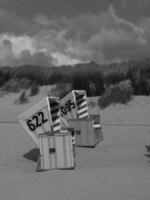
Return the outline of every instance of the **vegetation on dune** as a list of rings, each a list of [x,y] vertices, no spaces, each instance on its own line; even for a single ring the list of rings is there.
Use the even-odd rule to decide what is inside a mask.
[[[30,91],[30,96],[34,96],[38,94],[39,92],[39,85],[37,83],[33,83],[31,86]]]
[[[91,99],[88,103],[88,107],[92,108],[96,106],[96,103],[92,100]]]
[[[67,84],[63,83],[64,84],[58,84],[49,92],[48,96],[53,96],[57,97],[62,98],[72,90],[72,88],[71,84]]]
[[[88,96],[97,96],[103,94],[104,90],[104,81],[102,72],[96,71],[92,72],[80,72],[79,74],[79,72],[72,75],[71,82],[72,88],[75,90],[86,90]]]
[[[119,83],[117,83],[108,87],[105,92],[101,97],[99,97],[98,101],[98,105],[103,109],[107,107],[112,104],[124,104],[128,103],[131,99],[133,94],[133,89],[131,85],[131,83],[128,79],[127,81],[123,81]]]
[[[21,89],[28,89],[31,85],[31,80],[30,80],[26,78],[23,78],[19,80],[15,79],[11,79],[9,80],[5,83],[3,85],[1,88],[2,90],[8,93],[12,92],[15,93],[20,92]]]
[[[126,87],[122,89],[120,85],[123,81],[129,80],[132,88],[132,94],[137,95],[150,95],[150,59],[144,59],[142,60],[138,60],[119,63],[113,63],[105,65],[100,65],[94,62],[85,63],[73,66],[51,67],[47,67],[31,65],[27,65],[16,67],[0,67],[0,84],[1,90],[8,92],[18,92],[23,89],[30,89],[30,95],[32,96],[38,94],[39,91],[38,86],[56,84],[56,88],[51,91],[50,95],[62,97],[68,92],[73,89],[80,89],[86,90],[88,96],[103,96],[104,99],[111,94],[113,98],[113,92],[122,94],[128,92]],[[123,96],[118,94],[118,98]]]
[[[15,102],[15,104],[23,104],[28,103],[28,98],[26,94],[26,91],[22,91],[18,98]]]

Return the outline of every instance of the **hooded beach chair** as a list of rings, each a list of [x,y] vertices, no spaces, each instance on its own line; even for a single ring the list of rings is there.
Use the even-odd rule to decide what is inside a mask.
[[[95,147],[97,143],[98,143],[103,140],[102,127],[101,129],[100,119],[100,115],[89,115],[87,103],[87,100],[86,91],[82,90],[74,90],[60,100],[60,115],[67,121],[68,121],[70,127],[74,128],[75,132],[76,144],[76,146],[89,147]]]
[[[75,141],[74,137],[72,130],[68,128],[68,124],[65,119],[60,118],[60,104],[58,98],[52,97],[46,97],[41,101],[25,112],[19,116],[19,121],[21,125],[22,125],[26,132],[31,138],[40,150],[40,155],[38,160],[37,171],[40,171],[54,169],[62,169],[62,168],[66,169],[74,167],[74,161]]]

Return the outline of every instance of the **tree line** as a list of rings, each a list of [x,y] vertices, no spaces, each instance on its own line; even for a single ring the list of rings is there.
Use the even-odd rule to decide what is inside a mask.
[[[107,88],[113,85],[118,84],[123,81],[129,80],[133,89],[133,94],[138,95],[150,95],[150,59],[142,59],[144,60],[139,60],[117,63],[113,63],[105,65],[100,65],[94,62],[85,63],[83,64],[79,64],[75,66],[47,67],[32,65],[26,65],[15,67],[0,67],[0,87],[6,89],[11,85],[19,83],[19,87],[26,88],[30,87],[34,82],[40,86],[44,85],[59,84],[70,84],[73,89],[83,89],[87,91],[87,96],[99,96],[103,94]]]

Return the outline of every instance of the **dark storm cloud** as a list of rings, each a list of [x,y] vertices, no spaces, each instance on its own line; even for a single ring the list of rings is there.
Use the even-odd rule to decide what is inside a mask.
[[[0,6],[1,8],[6,10],[10,10],[14,12],[18,15],[23,17],[27,17],[28,16],[29,18],[39,13],[44,14],[49,17],[56,16],[54,17],[67,16],[77,15],[80,13],[84,13],[89,11],[92,12],[98,12],[107,8],[108,2],[107,0],[106,1],[100,0],[74,0],[25,0],[1,0],[0,2]]]
[[[150,17],[148,15],[139,15],[137,19],[136,15],[129,20],[127,15],[122,14],[127,8],[130,16],[130,10],[134,10],[128,5],[136,5],[135,11],[136,10],[140,9],[140,12],[150,5],[147,1],[132,1],[125,0],[119,1],[113,0],[101,1],[95,0],[95,4],[90,1],[81,0],[80,9],[76,10],[79,5],[78,0],[75,4],[72,0],[68,1],[58,0],[54,2],[52,0],[48,1],[44,0],[43,1],[33,0],[24,2],[23,0],[9,0],[0,2],[1,11],[0,9],[0,44],[1,48],[0,63],[20,64],[23,63],[37,63],[45,65],[53,63],[54,64],[76,63],[90,60],[94,60],[100,63],[144,57],[149,56],[150,48]],[[74,13],[69,11],[74,8]]]
[[[22,63],[27,64],[29,64],[30,62],[30,64],[47,66],[51,66],[52,62],[52,60],[53,60],[51,56],[46,54],[43,52],[37,52],[33,54],[31,54],[29,50],[25,50],[21,52],[19,58],[17,60],[16,65],[19,65],[17,64],[21,65]]]
[[[46,15],[47,16],[51,18],[53,16],[57,17],[66,16],[76,16],[82,13],[86,13],[88,12],[95,13],[95,14],[100,12],[106,10],[109,4],[113,4],[116,9],[117,14],[122,17],[127,19],[130,20],[136,21],[136,19],[143,15],[148,16],[150,16],[149,9],[150,11],[150,1],[148,0],[1,0],[0,3],[0,8],[5,10],[9,10],[13,12],[17,15],[21,17],[29,18],[30,20],[34,16],[38,14]]]
[[[29,35],[39,30],[40,26],[37,24],[32,22],[32,20],[26,19],[21,18],[13,12],[8,10],[0,9],[0,33],[11,33],[17,35],[29,34]]]
[[[38,51],[33,53],[32,54],[30,50],[21,50],[18,54],[17,56],[16,52],[13,49],[13,44],[9,39],[6,39],[2,40],[0,48],[0,65],[11,66],[26,64],[35,64],[39,65],[50,66],[52,64],[53,58],[49,55],[43,52]]]

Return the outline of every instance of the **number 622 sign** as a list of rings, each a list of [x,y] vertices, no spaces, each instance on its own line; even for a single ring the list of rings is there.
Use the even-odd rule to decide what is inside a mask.
[[[29,119],[26,121],[28,127],[31,131],[35,131],[38,127],[40,127],[45,124],[48,120],[45,116],[45,113],[42,111],[40,111],[34,115]]]
[[[30,137],[34,140],[34,141],[39,147],[38,135],[46,132],[50,132],[52,131],[51,127],[52,123],[51,119],[50,110],[48,99],[49,98],[44,98],[42,101],[35,105],[31,108],[19,116],[19,121],[22,126]]]

